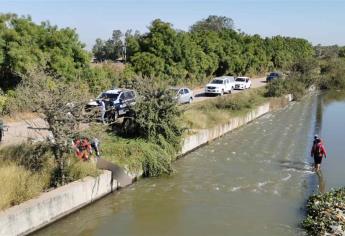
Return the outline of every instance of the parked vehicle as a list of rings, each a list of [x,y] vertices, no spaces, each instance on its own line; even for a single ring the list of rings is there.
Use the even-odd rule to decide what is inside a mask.
[[[250,88],[252,83],[249,77],[237,77],[235,81],[235,89],[243,90],[248,89]]]
[[[208,95],[214,94],[217,95],[221,95],[221,96],[225,93],[231,93],[232,91],[235,87],[235,78],[231,76],[223,76],[221,77],[217,77],[210,82],[210,83],[206,85],[205,90],[205,94]]]
[[[135,91],[134,90],[122,89],[113,89],[101,93],[94,101],[90,101],[86,106],[86,110],[90,111],[90,110],[94,109],[99,106],[99,101],[104,101],[106,107],[106,111],[105,115],[106,121],[111,122],[115,121],[116,120],[120,117],[124,116],[129,112],[129,108],[134,105],[135,105],[136,98],[137,96]]]
[[[179,104],[190,103],[192,103],[193,99],[194,99],[193,92],[191,89],[184,87],[180,88],[172,88],[170,89],[172,93],[172,94]]]
[[[271,72],[266,78],[266,82],[270,82],[274,80],[276,80],[282,78],[282,74],[278,72]]]

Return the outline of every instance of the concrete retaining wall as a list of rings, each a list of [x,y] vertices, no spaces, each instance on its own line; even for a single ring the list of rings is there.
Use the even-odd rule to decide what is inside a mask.
[[[17,206],[12,207],[0,213],[0,235],[8,236],[15,235],[24,235],[43,227],[48,224],[102,197],[118,188],[116,180],[112,180],[112,173],[109,171],[104,171],[99,177],[87,177],[82,180],[73,182],[41,195],[37,198],[27,201]]]
[[[231,119],[226,123],[213,128],[207,129],[198,130],[197,133],[187,137],[184,140],[181,153],[185,154],[197,148],[202,145],[219,137],[234,129],[246,124],[251,121],[269,112],[270,110],[270,103],[265,104],[260,106],[247,113],[246,115],[239,117],[235,117]]]
[[[25,235],[45,226],[82,207],[89,204],[115,190],[119,187],[124,187],[130,184],[133,180],[141,175],[133,175],[123,174],[121,170],[113,174],[109,171],[104,171],[99,177],[88,177],[83,179],[58,188],[49,192],[44,193],[37,198],[27,201],[17,206],[12,207],[0,213],[0,235],[4,235],[8,236],[15,235]],[[234,117],[225,124],[209,129],[198,130],[197,133],[185,138],[182,148],[181,155],[185,154],[203,145],[212,140],[217,138],[234,129],[246,124],[251,121],[269,112],[274,109],[269,102],[256,108],[244,115],[239,117]],[[112,165],[106,168],[111,170],[119,168],[105,161],[97,164],[105,166]],[[291,101],[293,96],[289,95],[285,97],[285,101]]]

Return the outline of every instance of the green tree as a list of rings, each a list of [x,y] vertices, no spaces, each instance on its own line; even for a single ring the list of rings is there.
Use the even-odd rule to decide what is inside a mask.
[[[211,15],[207,18],[197,22],[193,25],[191,27],[191,31],[221,31],[225,29],[233,29],[234,27],[234,23],[232,19],[224,16],[222,16]]]
[[[111,38],[105,41],[103,41],[100,39],[96,39],[96,43],[93,48],[92,51],[96,60],[100,62],[107,60],[111,60],[114,61],[119,58],[123,56],[123,49],[124,45],[122,39],[123,35],[121,31],[119,30],[114,30]]]
[[[51,26],[49,22],[44,22],[39,25],[33,23],[30,17],[21,17],[11,14],[0,14],[0,86],[3,90],[13,89],[29,71],[37,69],[44,70],[48,73],[61,78],[65,78],[71,80],[79,76],[82,71],[89,65],[90,55],[84,49],[84,44],[81,43],[74,29],[67,28],[59,29],[55,26]]]
[[[48,123],[48,128],[52,135],[52,137],[48,142],[53,152],[57,168],[56,174],[58,184],[65,184],[66,182],[67,160],[71,152],[71,141],[75,135],[79,132],[80,128],[79,126],[81,122],[87,119],[83,113],[83,108],[88,98],[84,90],[80,87],[79,83],[73,82],[69,82],[48,76],[44,72],[36,71],[23,78],[17,90],[18,90],[18,95],[17,99],[21,100],[21,104],[40,115]]]

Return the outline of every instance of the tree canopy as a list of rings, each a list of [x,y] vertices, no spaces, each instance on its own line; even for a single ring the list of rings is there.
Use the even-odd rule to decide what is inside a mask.
[[[5,90],[14,88],[20,82],[22,77],[29,72],[39,68],[44,69],[46,73],[51,74],[71,80],[75,79],[89,64],[90,58],[90,54],[84,50],[84,44],[81,43],[75,29],[65,28],[59,29],[48,22],[44,22],[38,25],[33,22],[30,17],[19,17],[14,14],[0,14],[0,87]]]
[[[263,73],[275,69],[289,70],[293,63],[302,58],[309,58],[313,56],[314,50],[312,46],[308,41],[303,39],[279,36],[263,38],[258,35],[250,35],[234,30],[234,23],[232,19],[227,17],[211,15],[207,18],[197,22],[191,26],[189,32],[174,29],[172,24],[163,21],[159,19],[154,20],[148,28],[148,32],[143,34],[137,33],[133,34],[129,30],[125,35],[125,39],[127,51],[127,59],[130,64],[132,69],[138,74],[145,76],[151,76],[159,77],[164,80],[168,79],[174,83],[196,81],[200,81],[211,76],[228,75],[242,75],[246,74],[253,75]]]

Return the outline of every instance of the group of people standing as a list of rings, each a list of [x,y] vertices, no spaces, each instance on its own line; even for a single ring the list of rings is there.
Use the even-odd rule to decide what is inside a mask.
[[[100,157],[100,141],[96,138],[95,138],[90,142],[91,141],[87,138],[85,137],[83,138],[77,138],[72,141],[72,146],[75,152],[76,157],[80,159],[86,161],[90,159],[93,154],[94,153],[95,153],[95,157],[98,158]]]

